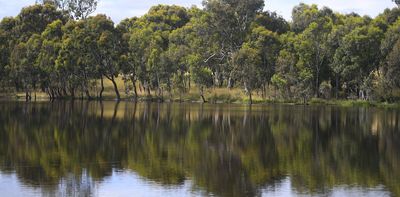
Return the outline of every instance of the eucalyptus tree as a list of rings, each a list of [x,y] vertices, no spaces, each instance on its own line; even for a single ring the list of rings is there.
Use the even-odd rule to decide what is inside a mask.
[[[399,87],[400,84],[397,76],[399,73],[399,63],[398,59],[400,36],[400,19],[391,26],[385,34],[385,36],[381,43],[381,48],[382,60],[381,69],[383,76],[383,85],[386,89],[388,93],[391,93],[394,89]]]
[[[400,74],[400,40],[397,40],[394,45],[391,51],[387,56],[385,59],[385,63],[382,69],[383,73],[384,82],[387,88],[385,90],[390,94],[394,90],[400,88],[400,80],[399,76]]]
[[[355,95],[359,98],[365,99],[368,98],[368,94],[367,87],[363,87],[364,82],[368,79],[372,72],[378,70],[381,58],[381,54],[379,50],[380,44],[383,37],[383,32],[378,28],[371,25],[356,28],[348,34],[344,36],[342,45],[336,50],[334,58],[334,63],[341,71],[341,77],[345,84],[347,91]]]
[[[36,0],[36,3],[47,4],[52,4],[58,8],[59,9],[63,11],[67,11],[68,9],[68,7],[71,1],[69,0]]]
[[[58,11],[54,5],[48,4],[42,5],[34,5],[23,8],[19,14],[17,15],[16,20],[15,35],[20,41],[25,42],[34,34],[40,34],[44,31],[48,24],[49,24],[56,20],[60,20],[64,21],[64,22],[68,20],[67,16],[60,11]]]
[[[339,62],[334,60],[334,56],[338,48],[346,44],[344,38],[348,34],[354,30],[354,29],[369,25],[370,22],[364,18],[357,15],[347,15],[345,16],[341,16],[341,21],[339,24],[335,24],[332,28],[332,30],[329,35],[327,41],[330,52],[330,58],[334,61],[330,61],[329,67],[332,73],[332,78],[334,78],[335,94],[336,99],[340,98],[339,97],[339,92],[343,85],[341,81],[342,76],[342,72],[344,68],[341,64],[336,64]]]
[[[0,85],[4,85],[2,83],[4,82],[5,74],[5,69],[6,65],[8,62],[9,55],[9,51],[8,47],[7,38],[5,34],[4,30],[0,29]]]
[[[298,77],[299,70],[296,66],[297,62],[297,58],[296,53],[290,50],[290,49],[286,48],[282,49],[277,57],[275,73],[272,77],[271,79],[271,83],[280,91],[280,95],[284,98],[292,99],[295,95],[293,95],[293,89],[299,86],[299,75]]]
[[[253,23],[253,25],[261,26],[273,32],[275,32],[279,34],[282,34],[287,32],[290,30],[290,26],[288,22],[281,16],[274,12],[265,11],[258,14],[257,15]]]
[[[153,87],[158,90],[158,96],[162,97],[163,84],[168,86],[171,74],[169,70],[171,65],[166,53],[168,51],[169,43],[169,34],[174,30],[182,27],[189,21],[189,17],[185,8],[177,6],[170,6],[161,5],[152,7],[148,13],[135,22],[135,28],[131,31],[130,41],[131,55],[138,59],[138,65],[139,67],[137,75],[139,80],[150,95],[150,91]]]
[[[235,79],[242,83],[246,93],[249,97],[250,104],[253,104],[253,99],[252,94],[254,89],[260,88],[262,84],[261,79],[263,78],[262,74],[262,62],[260,54],[258,50],[254,48],[253,49],[249,43],[245,43],[241,49],[233,55],[233,59],[234,71],[234,75]]]
[[[87,51],[95,64],[98,73],[101,81],[101,86],[100,97],[101,99],[104,90],[103,77],[105,77],[111,81],[113,85],[116,96],[119,101],[121,98],[116,81],[116,79],[119,75],[119,71],[120,59],[122,55],[121,48],[122,41],[122,37],[115,27],[113,22],[107,16],[103,15],[98,15],[93,17],[89,17],[86,21],[85,27],[88,32],[87,38],[85,39],[87,46],[91,48]]]
[[[212,27],[212,31],[220,37],[216,40],[218,47],[218,53],[210,55],[210,58],[216,58],[223,61],[222,65],[226,65],[223,73],[228,81],[228,87],[233,87],[232,73],[234,66],[231,64],[233,55],[241,49],[242,45],[245,41],[246,36],[250,29],[251,24],[257,15],[262,12],[264,5],[264,0],[205,0],[203,3],[205,10],[210,13],[211,19],[209,23]]]
[[[32,91],[36,92],[36,89],[39,83],[40,77],[40,71],[36,63],[36,60],[38,57],[42,42],[40,35],[34,33],[26,43],[22,42],[16,45],[11,55],[10,63],[10,67],[12,74],[11,74],[13,81],[17,84],[17,88],[22,88],[25,92],[27,101],[32,99]]]
[[[276,86],[280,91],[281,95],[285,98],[289,98],[290,99],[294,98],[298,99],[302,99],[304,102],[312,96],[313,92],[313,74],[311,68],[306,66],[300,60],[299,54],[296,48],[298,41],[299,36],[296,35],[292,32],[282,35],[281,38],[282,46],[276,61],[276,66],[275,73],[271,80],[272,84]]]
[[[68,14],[72,17],[77,20],[86,19],[88,16],[96,11],[98,3],[98,0],[38,0],[37,3],[48,4],[52,4],[64,12],[68,12]]]
[[[392,50],[395,45],[395,44],[400,38],[400,19],[399,19],[392,25],[389,28],[385,34],[384,39],[383,39],[380,47],[381,51],[383,57],[386,57]]]
[[[329,73],[328,69],[330,52],[329,47],[327,42],[328,36],[332,29],[332,23],[331,18],[323,17],[310,24],[302,33],[298,35],[296,45],[296,49],[299,55],[299,63],[310,69],[313,75],[314,83],[313,88],[315,97],[319,97],[319,87],[322,80],[321,73]]]
[[[137,75],[139,67],[139,59],[141,58],[135,58],[133,53],[131,51],[129,44],[131,36],[131,33],[135,27],[135,23],[138,18],[136,17],[132,17],[134,18],[125,19],[120,22],[117,26],[116,28],[119,33],[121,36],[121,52],[122,52],[120,60],[121,60],[120,65],[120,69],[122,73],[124,76],[125,81],[130,81],[132,84],[135,99],[139,98],[138,97],[138,90],[137,85],[138,77]]]
[[[93,49],[91,48],[93,41],[90,36],[92,32],[86,26],[86,22],[82,20],[77,22],[75,21],[69,21],[63,28],[64,33],[63,38],[61,49],[57,58],[56,63],[57,68],[61,70],[65,74],[68,76],[68,83],[71,88],[71,96],[75,98],[75,92],[77,88],[80,88],[81,92],[85,94],[88,99],[92,99],[93,98],[90,93],[90,81],[97,78],[99,75],[94,58],[91,52]]]
[[[11,79],[16,85],[18,89],[23,88],[26,94],[26,99],[31,100],[31,90],[36,91],[40,82],[40,70],[36,61],[38,57],[42,42],[40,35],[50,23],[56,20],[66,21],[67,17],[62,12],[58,11],[54,5],[48,4],[44,5],[34,5],[23,8],[15,19],[15,25],[13,28],[13,32],[15,40],[15,44],[11,50],[10,55],[10,68],[9,70]]]
[[[216,48],[214,44],[216,39],[216,35],[211,33],[210,25],[207,24],[210,19],[210,15],[206,12],[197,8],[191,8],[188,12],[190,16],[190,20],[186,25],[171,32],[169,39],[170,42],[167,54],[172,63],[178,66],[176,68],[174,79],[182,82],[179,88],[183,91],[187,90],[186,86],[190,86],[184,81],[188,80],[192,80],[198,88],[200,96],[203,102],[207,102],[204,91],[214,85],[214,80],[213,75],[215,74],[216,66],[213,66],[214,61],[210,57],[210,55],[215,54]],[[185,76],[185,72],[190,74],[189,78]]]
[[[302,3],[298,4],[300,5],[294,7],[292,11],[292,21],[291,26],[293,31],[297,33],[300,33],[309,27],[311,23],[316,22],[321,18],[328,17],[326,18],[331,18],[334,23],[335,23],[337,19],[336,16],[331,9],[325,7],[321,9],[318,9],[318,6],[314,4],[313,5],[309,5]]]
[[[74,18],[78,20],[81,19],[86,19],[90,14],[94,13],[97,7],[98,3],[98,1],[96,0],[68,0],[68,10],[69,12]]]
[[[56,61],[58,57],[59,51],[61,50],[62,42],[63,32],[62,28],[64,24],[61,20],[57,20],[52,23],[48,25],[44,32],[41,34],[42,44],[36,63],[40,71],[40,83],[42,90],[46,92],[49,95],[50,99],[54,99],[58,97],[67,97],[69,88],[67,82],[67,77],[66,73],[62,73],[56,66]]]
[[[396,5],[400,7],[400,0],[391,0],[396,3]]]
[[[281,45],[278,34],[266,29],[260,26],[252,29],[252,30],[248,36],[249,37],[247,42],[255,49],[257,50],[259,54],[261,59],[260,66],[260,73],[256,73],[260,75],[260,80],[262,95],[264,98],[266,95],[266,88],[269,84],[273,75],[274,75],[275,71],[277,57],[279,53]]]
[[[7,67],[9,67],[10,60],[10,56],[15,44],[16,40],[15,33],[14,35],[15,30],[16,22],[15,18],[8,17],[1,19],[0,26],[0,84],[4,87],[8,85],[7,81],[8,81],[9,78],[7,72]]]

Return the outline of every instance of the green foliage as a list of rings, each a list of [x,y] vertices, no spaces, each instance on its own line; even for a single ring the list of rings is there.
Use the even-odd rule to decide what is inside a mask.
[[[393,2],[395,2],[399,7],[400,5],[400,0],[393,0]]]
[[[4,18],[0,24],[0,80],[3,86],[14,86],[19,92],[22,88],[29,94],[33,91],[43,90],[52,98],[76,97],[79,93],[89,98],[95,97],[102,98],[104,87],[104,80],[111,80],[118,100],[121,96],[115,79],[122,76],[126,85],[126,93],[133,92],[137,99],[139,92],[146,92],[148,96],[155,94],[162,101],[166,90],[171,97],[175,89],[180,93],[188,92],[195,87],[204,102],[207,89],[225,86],[229,88],[243,88],[250,97],[254,91],[263,99],[273,97],[270,86],[273,85],[280,92],[276,96],[283,99],[306,100],[313,97],[336,98],[349,98],[375,100],[387,100],[398,87],[397,76],[397,45],[400,33],[400,8],[387,9],[376,18],[362,17],[354,13],[344,15],[334,12],[329,8],[301,3],[293,9],[292,21],[288,22],[274,12],[264,11],[264,0],[204,0],[204,9],[162,5],[153,6],[144,16],[126,19],[116,25],[105,15],[87,16],[96,9],[97,0],[47,0],[35,5],[23,8],[20,14],[14,18]]]
[[[96,10],[98,2],[97,0],[39,0],[39,3],[52,5],[56,7],[64,12],[68,12],[72,17],[78,20],[81,19],[85,19]]]
[[[380,46],[381,41],[383,37],[383,32],[379,29],[370,25],[369,27],[358,27],[348,34],[343,38],[343,43],[336,51],[334,59],[334,63],[338,69],[346,90],[353,94],[357,95],[363,91],[361,87],[363,83],[373,71],[377,69],[380,63],[381,59],[381,55],[379,50],[377,50]]]

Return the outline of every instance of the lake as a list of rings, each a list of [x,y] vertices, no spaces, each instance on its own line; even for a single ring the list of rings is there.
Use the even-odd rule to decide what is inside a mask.
[[[391,109],[321,106],[264,105],[259,106],[211,104],[170,104],[119,102],[98,102],[77,101],[73,102],[39,102],[35,103],[13,102],[0,102],[0,196],[170,196],[219,196],[223,197],[248,196],[400,196],[400,110]]]

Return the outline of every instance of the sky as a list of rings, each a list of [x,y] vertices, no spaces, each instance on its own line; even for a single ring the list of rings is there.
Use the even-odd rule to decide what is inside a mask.
[[[302,2],[309,4],[316,4],[320,6],[327,6],[336,11],[342,13],[356,12],[362,15],[368,15],[374,17],[380,13],[386,8],[391,8],[396,6],[391,0],[304,0],[300,1],[296,0],[267,0],[265,8],[266,10],[275,11],[286,19],[290,21],[292,8]],[[158,4],[173,4],[188,7],[194,5],[201,7],[202,0],[100,0],[96,13],[102,13],[108,15],[117,23],[125,18],[136,16],[140,16],[146,13],[151,6]],[[35,0],[0,0],[0,18],[7,16],[15,16],[20,12],[21,8],[35,3]]]

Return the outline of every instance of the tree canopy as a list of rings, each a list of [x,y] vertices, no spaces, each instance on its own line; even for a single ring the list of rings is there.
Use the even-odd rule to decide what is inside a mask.
[[[249,97],[250,103],[254,94],[264,98],[300,99],[305,100],[315,97],[346,99],[351,98],[384,101],[400,98],[395,92],[400,87],[395,78],[400,66],[397,59],[400,30],[400,8],[387,9],[375,18],[355,14],[340,14],[326,7],[301,3],[293,8],[291,21],[287,21],[275,13],[265,10],[263,0],[204,0],[202,9],[196,7],[186,8],[178,6],[162,5],[153,6],[145,15],[126,19],[115,25],[107,15],[88,16],[96,10],[97,0],[42,0],[37,4],[23,8],[17,16],[5,18],[0,22],[0,79],[2,87],[13,87],[17,91],[24,91],[28,100],[32,97],[31,92],[45,91],[51,99],[72,97],[103,98],[105,79],[112,83],[117,100],[121,98],[117,78],[123,79],[127,95],[137,99],[140,91],[145,91],[148,97],[154,97],[161,101],[165,99],[165,94],[182,94],[197,88],[200,100],[207,102],[205,96],[208,88],[241,88]]]

